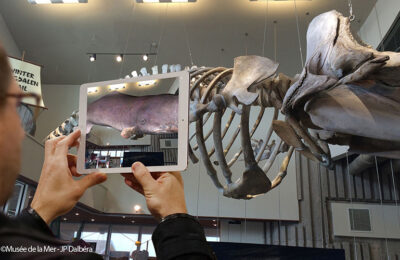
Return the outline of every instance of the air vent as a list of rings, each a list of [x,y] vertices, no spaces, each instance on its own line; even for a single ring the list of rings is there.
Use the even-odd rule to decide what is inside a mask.
[[[371,231],[370,214],[369,209],[349,209],[349,216],[350,226],[352,231]]]
[[[160,148],[163,149],[170,149],[177,148],[178,143],[177,140],[178,139],[160,139]]]

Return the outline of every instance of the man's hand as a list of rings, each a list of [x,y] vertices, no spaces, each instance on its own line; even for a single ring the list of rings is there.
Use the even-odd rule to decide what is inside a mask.
[[[145,196],[147,206],[152,215],[158,219],[160,219],[172,214],[179,213],[187,213],[186,205],[184,195],[183,181],[180,172],[150,173],[146,167],[141,162],[135,162],[132,166],[132,170],[133,174],[129,173],[122,174],[125,178],[125,183],[132,188]]]
[[[44,220],[48,224],[55,218],[68,212],[72,209],[80,198],[88,188],[97,184],[104,182],[107,178],[106,174],[102,173],[93,173],[75,181],[72,176],[81,176],[76,169],[76,156],[68,154],[69,148],[79,145],[78,139],[82,133],[78,130],[67,136],[63,136],[46,142],[45,147],[45,158],[38,186],[34,197],[31,206]]]

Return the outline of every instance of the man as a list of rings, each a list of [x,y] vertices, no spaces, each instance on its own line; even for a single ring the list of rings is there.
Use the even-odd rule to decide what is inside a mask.
[[[45,158],[38,186],[30,208],[26,210],[16,219],[10,219],[0,213],[0,259],[103,259],[94,253],[77,254],[70,252],[63,241],[56,239],[48,227],[49,223],[57,217],[70,211],[88,188],[105,181],[108,177],[103,173],[93,173],[77,180],[72,177],[81,175],[76,171],[76,157],[67,153],[70,148],[78,145],[80,131],[76,131],[70,135],[57,138],[45,143]],[[143,164],[135,163],[132,167],[133,174],[124,174],[126,184],[144,195],[150,212],[161,221],[153,235],[153,239],[157,254],[159,259],[212,259],[213,255],[205,240],[204,233],[199,223],[192,217],[187,214],[183,190],[183,184],[180,173],[159,173],[151,175]],[[15,181],[19,173],[21,160],[21,146],[24,135],[17,112],[18,104],[25,95],[19,88],[12,74],[5,51],[0,44],[0,205],[4,205],[12,193]]]

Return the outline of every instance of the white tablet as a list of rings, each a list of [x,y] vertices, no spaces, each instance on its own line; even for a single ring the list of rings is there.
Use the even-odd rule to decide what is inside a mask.
[[[78,153],[77,169],[79,173],[85,174],[97,171],[108,173],[124,173],[131,172],[131,165],[137,161],[142,162],[151,172],[172,171],[182,171],[186,169],[187,165],[188,131],[189,99],[189,73],[185,71],[117,80],[90,83],[82,85],[80,89],[79,120],[79,127],[82,133]]]

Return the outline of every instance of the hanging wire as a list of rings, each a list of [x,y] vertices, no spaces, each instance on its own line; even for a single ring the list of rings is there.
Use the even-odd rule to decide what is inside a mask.
[[[349,14],[349,19],[351,22],[355,20],[355,15],[353,13],[353,8],[352,1],[350,0],[348,0],[349,12],[350,16]]]
[[[396,209],[397,207],[398,219],[400,225],[400,210],[398,206],[398,200],[397,196],[396,183],[395,181],[393,168],[392,159],[390,159],[391,173],[392,177],[393,189],[395,201]]]
[[[387,234],[385,218],[383,206],[382,192],[381,189],[379,173],[377,159],[375,155],[375,160],[377,177],[378,181],[379,189],[380,200],[382,212],[383,219],[384,225],[385,235]],[[378,11],[377,13],[376,3],[374,7],[377,21],[378,29],[380,36],[382,47],[383,52],[384,50],[383,37],[379,20]],[[386,236],[385,238],[385,243],[386,249],[387,259],[390,259],[388,247],[388,240]],[[393,182],[394,183],[393,173],[393,169],[391,166],[392,170],[392,174]],[[351,0],[349,0],[349,5],[351,4]],[[397,199],[396,201],[396,207],[397,205]],[[351,7],[351,11],[352,13],[352,9]],[[392,163],[391,161],[391,165],[392,167]]]
[[[224,48],[221,48],[221,53],[219,57],[219,59],[218,66],[222,66],[223,68],[223,64],[224,50],[225,52]]]
[[[91,80],[92,73],[96,75],[97,69],[97,62],[89,62],[89,65],[87,82],[90,82]],[[91,38],[91,41],[90,46],[93,47],[95,40],[95,34],[93,34]],[[94,69],[94,73],[93,72]]]
[[[248,51],[248,35],[249,35],[246,31],[244,40],[245,50],[245,54],[247,57]]]
[[[198,180],[197,195],[197,218],[199,218],[199,205],[200,189],[200,165],[201,165],[199,162],[198,173]]]
[[[247,237],[247,200],[245,200],[245,225],[244,227],[245,231],[245,235],[244,238],[246,243]]]
[[[130,36],[131,38],[133,24],[135,8],[136,6],[133,0],[132,2],[132,10],[130,20],[131,20],[130,24],[129,31],[125,46],[123,54],[127,52],[128,45],[130,41]],[[122,59],[122,62],[119,75],[119,78],[121,78],[123,70],[124,65],[125,63],[125,59]]]
[[[387,233],[386,224],[383,205],[382,193],[380,179],[378,165],[376,155],[375,157],[375,162],[377,178],[378,182],[379,192],[381,208],[383,220],[385,236]],[[386,253],[387,259],[390,259],[388,248],[388,241],[386,236],[385,239]]]
[[[301,67],[303,67],[304,63],[302,51],[302,48],[301,39],[299,25],[299,20],[297,8],[296,0],[292,1],[294,2],[295,13],[296,19],[297,30],[298,36],[299,47],[301,62]]]
[[[192,66],[194,65],[193,61],[192,52],[190,47],[189,38],[188,40],[188,35],[187,31],[185,17],[183,20],[184,30],[186,41],[187,46],[189,53],[189,54],[191,65]],[[186,2],[186,9],[188,8],[188,4]]]
[[[265,57],[265,48],[267,32],[267,28],[268,14],[268,10],[269,6],[268,2],[270,1],[266,1],[266,5],[264,26],[264,34],[263,39],[262,52],[262,56]]]
[[[346,152],[347,171],[348,181],[349,191],[349,195],[351,207],[351,209],[354,209],[353,205],[352,194],[352,187],[350,177],[349,167],[349,163],[348,152]],[[355,259],[357,260],[358,259],[356,243],[355,235],[353,232],[353,243]],[[351,226],[354,227],[354,211],[352,215],[351,213]]]
[[[274,23],[274,60],[277,61],[277,21],[272,22]]]
[[[376,5],[376,3],[374,7],[374,8],[376,16],[378,29],[380,35],[380,39],[382,51],[385,51],[385,47],[383,41],[383,36],[381,28],[381,26],[377,10]]]
[[[158,55],[160,51],[161,41],[166,30],[166,25],[165,27],[166,22],[162,22],[163,25],[160,32],[159,40],[157,46],[156,56],[154,60],[154,65],[152,66],[156,66],[157,65]],[[169,4],[167,2],[165,10],[165,20],[167,20],[168,16],[168,8]],[[160,24],[161,22],[161,14],[160,16]]]
[[[220,232],[219,228],[220,222],[220,194],[221,193],[217,192],[217,197],[218,195],[217,200],[218,198],[217,205],[217,219],[216,223],[217,227],[217,236],[219,240],[218,240],[220,243]]]

